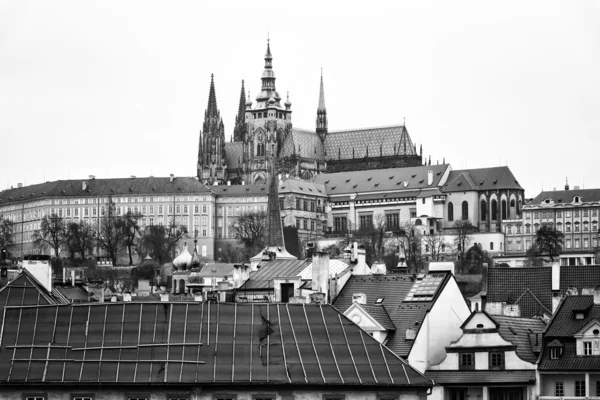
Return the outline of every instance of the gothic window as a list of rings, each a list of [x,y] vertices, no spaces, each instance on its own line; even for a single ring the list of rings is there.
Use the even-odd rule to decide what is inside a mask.
[[[491,219],[492,221],[496,221],[497,219],[497,202],[495,199],[491,201]]]
[[[265,147],[264,143],[259,143],[257,146],[257,156],[265,156]]]
[[[485,200],[481,200],[481,213],[480,211],[481,216],[481,220],[484,221],[487,219],[487,205]]]
[[[468,220],[468,203],[467,201],[463,201],[462,204],[462,220]]]
[[[507,205],[506,200],[503,199],[501,203],[502,210],[502,220],[508,219],[507,218]]]
[[[448,221],[452,221],[454,220],[453,209],[453,204],[454,203],[450,202],[448,204]]]

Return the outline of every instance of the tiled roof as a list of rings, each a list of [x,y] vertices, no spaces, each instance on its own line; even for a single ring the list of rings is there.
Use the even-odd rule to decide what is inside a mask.
[[[286,276],[290,277],[297,276],[307,267],[311,260],[275,260],[273,261],[263,261],[258,264],[258,270],[250,272],[249,279],[237,290],[241,291],[248,290],[272,289],[272,282],[273,278]]]
[[[427,189],[433,189],[437,190],[440,180],[444,175],[449,166],[448,164],[411,167],[358,171],[324,174],[320,174],[315,177],[316,182],[324,184],[327,190],[328,195],[332,196],[343,194],[366,192],[401,191],[407,191],[415,192],[414,196],[420,194],[414,190]],[[428,173],[429,169],[433,171],[433,181],[431,185],[427,185]]]
[[[53,304],[67,304],[68,300],[62,295],[54,290],[50,294],[41,284],[29,271],[22,269],[22,272],[12,281],[0,289],[0,309],[9,306],[52,305]]]
[[[429,370],[424,374],[431,379],[437,384],[442,384],[446,386],[454,384],[458,385],[473,384],[500,383],[531,383],[535,382],[535,370],[518,370],[490,371],[486,370],[474,371],[444,370]]]
[[[283,144],[283,149],[280,156],[290,156],[295,155],[304,158],[323,160],[324,155],[323,144],[320,138],[316,133],[311,131],[293,128],[292,132],[287,136]]]
[[[36,382],[36,387],[64,383],[75,383],[89,386],[109,383],[113,385],[156,384],[171,386],[185,384],[208,385],[239,384],[248,385],[283,384],[299,387],[343,384],[376,387],[430,387],[433,383],[375,340],[329,305],[279,304],[260,305],[227,303],[103,303],[25,308],[15,307],[6,308],[0,352],[0,383],[20,385]]]
[[[301,179],[293,178],[287,178],[279,181],[279,186],[278,190],[279,194],[292,193],[299,193],[314,196],[326,197],[327,195],[326,190],[324,185],[320,183],[306,181]]]
[[[243,196],[268,195],[268,185],[228,185],[230,186],[222,185],[216,186],[211,186],[211,190],[218,196]]]
[[[384,328],[388,330],[397,330],[394,324],[384,306],[366,305],[362,305],[362,308],[372,317]]]
[[[409,155],[416,155],[413,143],[404,125],[395,126],[339,131],[332,131],[328,132],[324,142],[324,146],[326,154],[325,159],[350,159],[354,158],[358,159],[363,158],[367,155],[367,146],[369,157]]]
[[[534,205],[541,204],[544,200],[549,199],[553,200],[556,203],[572,203],[574,196],[579,196],[582,202],[600,202],[600,189],[579,189],[577,190],[572,190],[544,191],[540,193],[532,200],[531,204]]]
[[[46,197],[71,197],[120,196],[171,194],[175,193],[188,194],[200,193],[207,194],[211,193],[210,189],[196,179],[189,177],[177,177],[171,182],[169,177],[144,177],[140,178],[81,179],[73,180],[61,180],[11,189],[0,192],[0,204],[15,201],[21,201],[21,195],[25,201]],[[84,191],[83,183],[87,184]]]
[[[232,169],[241,167],[243,162],[243,142],[226,142],[225,145],[226,163],[228,168]]]
[[[232,276],[235,264],[231,263],[209,263],[203,267],[199,273],[200,276],[205,277],[223,277]]]
[[[512,305],[518,301],[522,317],[530,317],[536,315],[548,314],[552,309],[552,267],[531,267],[529,268],[489,268],[487,282],[487,302],[505,301]],[[565,295],[569,287],[577,287],[581,293],[582,288],[591,288],[600,283],[600,267],[593,265],[582,265],[578,266],[560,266],[560,294]]]
[[[444,273],[445,277],[436,291],[433,300],[403,302],[415,283],[413,275],[397,274],[362,276],[352,276],[332,304],[343,313],[352,303],[352,295],[358,293],[364,293],[366,297],[366,307],[373,306],[384,307],[397,331],[388,334],[386,346],[402,357],[407,357],[411,350],[414,341],[406,339],[406,329],[416,327],[418,332],[426,314],[433,305],[435,300],[449,279],[450,274]],[[377,299],[382,299],[380,303],[376,303]]]
[[[349,268],[352,268],[352,266],[342,260],[336,259],[329,259],[329,277],[335,277],[335,275],[344,271]],[[298,275],[302,277],[301,278],[305,280],[312,279],[312,269],[313,263],[311,262]]]
[[[542,358],[538,365],[538,369],[541,371],[561,371],[568,370],[569,372],[574,371],[600,371],[600,357],[596,356],[578,356],[576,353],[576,345],[574,340],[566,340],[563,344],[563,351],[558,359],[551,359],[549,347],[545,350]]]
[[[546,336],[554,338],[563,337],[570,337],[583,328],[593,319],[600,319],[600,305],[593,305],[593,295],[581,295],[575,296],[571,295],[564,298],[560,307],[557,311],[550,323],[545,333]],[[573,310],[587,310],[585,319],[575,319]]]
[[[538,346],[541,345],[542,338],[541,334],[546,326],[543,320],[531,318],[520,318],[494,315],[493,319],[500,325],[499,330],[500,335],[506,340],[517,346],[516,353],[522,359],[531,363],[535,363],[537,359],[537,355],[535,354],[530,341],[530,334],[537,334]],[[534,341],[534,345],[537,343]]]
[[[481,168],[475,169],[457,170],[451,171],[446,184],[442,188],[442,192],[451,192],[468,190],[467,187],[473,190],[482,190],[509,189],[523,190],[511,171],[508,166],[499,166],[501,167]]]

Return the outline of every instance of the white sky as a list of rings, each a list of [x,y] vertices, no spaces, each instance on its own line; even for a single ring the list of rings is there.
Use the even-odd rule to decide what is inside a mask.
[[[566,175],[571,185],[600,188],[596,164],[600,135],[600,1],[475,1],[353,2],[97,1],[0,1],[0,188],[60,179],[95,177],[195,175],[199,134],[206,106],[211,73],[215,74],[217,100],[229,139],[233,132],[242,78],[253,99],[259,91],[267,35],[269,31],[277,89],[284,96],[289,89],[295,127],[314,129],[321,67],[323,72],[330,130],[406,123],[413,141],[435,162],[444,158],[455,169],[509,165],[530,198],[542,189],[563,188]]]

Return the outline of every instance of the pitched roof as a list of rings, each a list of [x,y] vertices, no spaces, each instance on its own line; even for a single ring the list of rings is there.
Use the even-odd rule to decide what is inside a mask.
[[[103,303],[22,308],[6,307],[0,352],[0,383],[18,385],[35,382],[39,386],[66,383],[128,385],[136,383],[170,385],[194,384],[207,385],[239,384],[248,385],[282,384],[299,387],[343,384],[376,387],[430,387],[433,383],[375,340],[329,305],[204,303],[197,302],[179,303],[156,302],[152,303]],[[15,353],[12,346],[18,345],[20,349]],[[37,349],[42,342],[45,348]]]
[[[69,302],[61,293],[55,290],[49,293],[39,281],[26,269],[22,269],[20,274],[12,281],[0,289],[0,309],[7,306],[36,305],[42,305],[65,304]]]
[[[512,189],[523,190],[511,171],[508,166],[499,166],[501,167],[481,168],[475,169],[455,170],[451,171],[446,183],[442,188],[442,192],[451,192],[469,190],[464,188],[468,187],[472,190],[483,190]]]
[[[437,190],[440,181],[449,167],[448,164],[412,167],[395,168],[387,169],[344,172],[325,174],[320,174],[315,177],[316,182],[324,184],[327,190],[328,195],[333,196],[343,194],[366,192],[378,192],[390,191],[399,192],[404,191],[412,193],[411,197],[419,195],[419,190]],[[431,185],[427,185],[428,173],[429,170],[433,171],[433,181]],[[380,193],[376,195],[381,197]]]
[[[396,330],[396,328],[388,313],[385,308],[386,307],[381,306],[369,305],[361,305],[362,308],[372,317],[384,328],[388,330]]]
[[[571,337],[587,325],[592,319],[600,319],[600,305],[594,305],[592,295],[579,295],[575,296],[571,295],[564,298],[561,305],[552,319],[545,333],[546,336],[554,338],[561,337]],[[584,319],[576,319],[574,315],[574,310],[586,310],[586,315]]]
[[[299,193],[314,196],[326,197],[327,195],[326,190],[324,185],[320,183],[312,182],[296,178],[287,178],[279,181],[279,190],[278,190],[280,194],[291,193]]]
[[[335,277],[335,275],[344,271],[348,269],[353,267],[343,260],[337,259],[329,259],[329,277]],[[310,263],[298,274],[303,280],[308,280],[312,279],[312,269],[313,263],[309,259]]]
[[[206,277],[221,277],[232,276],[234,272],[234,263],[209,263],[204,266],[199,272],[199,276]]]
[[[171,183],[170,177],[138,177],[132,178],[86,179],[62,180],[27,186],[19,188],[9,189],[0,192],[0,203],[6,203],[15,201],[30,200],[46,197],[68,197],[72,196],[83,197],[110,196],[155,195],[170,193],[196,193],[211,194],[211,190],[196,179],[191,177],[175,177]],[[83,188],[85,182],[85,191]]]
[[[552,267],[507,268],[488,268],[487,287],[487,302],[505,301],[512,305],[518,301],[522,316],[527,317],[549,313],[552,309]],[[593,265],[580,265],[578,266],[560,266],[560,294],[564,295],[569,287],[584,288],[593,288],[596,284],[600,284],[600,267]]]
[[[579,196],[582,202],[600,202],[600,189],[578,189],[576,190],[568,190],[546,191],[540,192],[531,202],[532,205],[541,204],[544,200],[549,199],[553,200],[556,203],[572,203],[574,196]]]
[[[442,384],[445,386],[456,384],[456,385],[475,384],[498,383],[531,383],[535,382],[535,370],[515,370],[493,371],[484,370],[476,371],[442,370],[427,370],[425,374],[428,378],[432,379],[436,384]]]
[[[273,278],[278,277],[289,276],[287,277],[297,276],[308,266],[311,261],[309,260],[279,260],[278,259],[271,261],[263,261],[258,264],[258,270],[250,272],[249,279],[237,290],[241,291],[248,290],[272,289],[272,282]]]
[[[596,356],[578,356],[576,353],[576,344],[574,340],[566,341],[563,345],[562,353],[558,359],[551,359],[549,350],[544,351],[543,356],[538,365],[538,369],[542,371],[562,371],[566,370],[571,371],[600,371],[600,357]],[[547,348],[552,347],[559,347],[557,346],[546,346]]]
[[[434,290],[433,294],[424,301],[418,301],[418,297],[414,296],[421,281],[408,274],[395,274],[362,276],[353,275],[348,281],[333,303],[334,306],[343,312],[353,303],[353,294],[362,293],[366,295],[366,304],[365,310],[370,310],[369,306],[383,307],[389,316],[397,331],[388,334],[385,345],[401,357],[407,357],[412,348],[414,340],[406,340],[406,329],[415,327],[419,330],[426,315],[433,305],[437,297],[449,279],[451,274],[444,272],[436,272],[432,274],[443,276],[442,280]],[[414,297],[414,302],[407,300]],[[380,303],[376,301],[382,299]]]
[[[324,146],[326,159],[350,159],[354,158],[359,159],[367,156],[367,147],[369,157],[412,155],[416,155],[415,149],[409,134],[404,125],[350,130],[336,131],[329,131],[325,137]]]
[[[517,346],[516,353],[522,359],[531,363],[535,363],[538,357],[534,352],[530,338],[530,334],[537,334],[537,342],[540,346],[542,339],[541,334],[546,326],[542,320],[534,318],[525,318],[502,316],[495,315],[493,318],[499,325],[499,332],[503,339]]]
[[[222,185],[215,186],[211,186],[211,190],[218,196],[249,196],[264,195],[268,195],[269,191],[268,185],[228,185],[230,186]]]
[[[323,143],[320,138],[315,132],[301,129],[293,128],[293,129],[284,140],[282,151],[280,155],[284,157],[295,155],[304,158],[323,160],[324,154]]]

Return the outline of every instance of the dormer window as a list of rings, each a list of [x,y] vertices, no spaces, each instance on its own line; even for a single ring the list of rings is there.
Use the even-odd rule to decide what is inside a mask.
[[[575,196],[574,198],[574,202],[577,203],[581,202],[580,201],[580,197],[579,196]]]
[[[560,348],[555,347],[550,349],[550,358],[554,360],[559,359],[560,357]]]
[[[593,354],[592,351],[592,342],[590,341],[583,341],[583,355],[584,355],[588,356]]]

